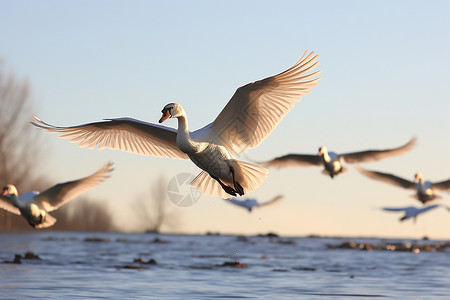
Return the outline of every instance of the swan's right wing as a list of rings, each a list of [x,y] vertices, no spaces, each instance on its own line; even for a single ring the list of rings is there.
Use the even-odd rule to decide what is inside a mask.
[[[176,139],[177,131],[172,128],[145,122],[130,118],[107,119],[106,121],[91,123],[68,127],[57,127],[44,122],[37,117],[33,116],[36,121],[30,123],[35,126],[44,129],[48,132],[56,132],[61,133],[60,138],[67,138],[72,142],[79,143],[79,147],[88,147],[92,149],[98,146],[98,149],[108,148],[118,150],[144,155],[160,157],[167,157],[179,159],[186,159],[189,157],[179,149],[176,144]]]
[[[322,162],[321,157],[317,155],[297,154],[287,154],[289,155],[282,156],[266,162],[263,162],[260,164],[266,167],[278,169],[285,168],[301,167],[320,166]]]
[[[416,184],[413,182],[396,176],[391,174],[374,171],[368,170],[362,168],[357,166],[357,170],[362,174],[372,179],[376,180],[393,185],[401,187],[407,189],[416,189]]]
[[[284,198],[282,195],[279,195],[270,200],[259,204],[258,207],[268,206],[276,203],[280,201]]]
[[[5,210],[9,212],[17,215],[21,215],[20,210],[12,204],[10,202],[11,200],[7,197],[0,195],[0,208]]]

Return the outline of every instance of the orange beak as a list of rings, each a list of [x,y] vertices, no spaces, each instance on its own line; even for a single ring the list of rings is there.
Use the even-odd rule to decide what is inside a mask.
[[[159,119],[159,123],[161,123],[170,117],[170,115],[169,110],[165,110],[164,112],[163,110],[163,114],[160,120]]]
[[[2,195],[5,196],[9,193],[8,192],[7,189],[4,189]]]

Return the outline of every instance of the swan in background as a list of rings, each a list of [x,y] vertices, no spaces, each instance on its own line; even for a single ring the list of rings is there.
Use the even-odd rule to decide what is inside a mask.
[[[46,228],[54,225],[56,219],[48,213],[57,209],[69,201],[75,198],[81,194],[99,185],[109,177],[109,173],[113,171],[112,163],[108,163],[96,172],[90,176],[77,180],[58,184],[40,193],[36,191],[26,193],[19,196],[17,189],[14,185],[10,184],[6,185],[3,189],[3,193],[0,199],[0,208],[15,214],[23,216],[33,228]]]
[[[325,146],[320,147],[317,155],[311,154],[290,154],[276,158],[266,162],[261,162],[262,166],[279,169],[282,168],[297,167],[324,166],[323,174],[328,175],[332,178],[337,175],[346,171],[348,169],[342,166],[342,162],[351,163],[371,162],[403,154],[408,151],[409,151],[415,146],[416,138],[412,138],[409,142],[397,148],[380,150],[368,150],[364,151],[339,154],[328,150]]]
[[[381,209],[385,211],[396,212],[405,212],[405,215],[398,220],[401,221],[401,222],[410,218],[414,218],[414,222],[416,222],[416,219],[418,215],[436,208],[442,206],[438,204],[433,204],[435,205],[431,205],[425,206],[421,208],[417,208],[413,206],[403,207],[394,208],[390,207],[384,207]]]
[[[108,119],[102,122],[91,123],[68,127],[57,127],[44,122],[36,117],[32,124],[48,131],[61,133],[61,138],[68,138],[72,142],[78,142],[80,147],[99,148],[110,148],[144,155],[182,159],[191,159],[202,171],[190,184],[205,194],[226,198],[232,196],[248,194],[262,184],[267,175],[268,170],[258,165],[234,159],[244,152],[259,145],[274,129],[281,120],[303,96],[310,93],[310,89],[318,84],[320,71],[312,71],[318,64],[318,56],[312,52],[306,55],[306,51],[300,60],[293,66],[280,74],[247,84],[237,89],[233,96],[213,122],[191,133],[188,128],[187,116],[183,108],[178,103],[169,103],[163,108],[160,123],[170,118],[178,118],[178,130],[129,118]]]
[[[260,202],[256,199],[251,199],[239,200],[235,198],[228,199],[224,200],[233,204],[246,208],[250,212],[252,212],[252,209],[256,207],[261,207],[271,205],[280,201],[283,199],[283,196],[279,195],[268,201],[264,202]]]
[[[357,170],[362,174],[372,179],[376,180],[393,185],[408,189],[416,190],[416,193],[413,197],[424,203],[434,200],[441,199],[441,197],[435,194],[435,189],[446,191],[450,191],[450,179],[445,180],[440,182],[433,183],[424,179],[423,175],[420,173],[416,173],[413,181],[408,180],[397,176],[392,174],[375,171],[367,170],[357,166]]]

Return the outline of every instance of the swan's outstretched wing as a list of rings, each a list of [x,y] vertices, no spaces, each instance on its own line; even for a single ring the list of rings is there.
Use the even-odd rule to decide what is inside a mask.
[[[450,179],[443,181],[434,183],[432,184],[433,188],[435,188],[441,190],[450,190]]]
[[[130,118],[107,119],[106,121],[91,123],[68,127],[57,127],[44,122],[37,117],[33,116],[36,122],[31,122],[33,125],[44,129],[48,132],[56,132],[61,133],[60,138],[69,138],[71,142],[79,143],[79,147],[88,147],[92,149],[98,146],[98,149],[109,148],[143,155],[184,159],[189,158],[176,146],[176,130],[172,128],[145,122]]]
[[[344,159],[346,163],[351,163],[368,162],[380,160],[386,158],[403,154],[412,149],[415,145],[417,140],[414,136],[409,142],[399,147],[391,149],[377,150],[369,150],[365,151],[348,153],[340,154],[340,157]]]
[[[390,207],[382,207],[381,209],[385,211],[400,212],[407,211],[407,210],[415,207],[410,206],[408,207],[400,207],[396,208]]]
[[[303,167],[308,167],[322,164],[321,157],[317,155],[299,154],[287,154],[289,155],[282,156],[266,162],[261,163],[263,166],[278,169],[284,168]]]
[[[58,184],[44,191],[35,197],[35,201],[44,209],[49,212],[55,210],[72,199],[85,192],[101,184],[105,180],[109,177],[109,173],[113,171],[112,165],[111,161],[95,173],[87,177],[77,180]]]
[[[265,202],[259,203],[258,207],[268,206],[276,203],[280,201],[284,198],[282,195],[279,195],[270,200]]]
[[[318,64],[318,57],[311,52],[306,57],[306,51],[300,60],[293,66],[280,74],[248,84],[237,89],[234,95],[214,121],[205,127],[197,131],[193,137],[197,139],[223,145],[229,150],[239,155],[248,149],[258,146],[274,129],[280,121],[292,108],[296,102],[301,100],[302,96],[311,93],[310,89],[318,84],[320,71],[312,72]]]
[[[413,182],[396,176],[391,174],[374,171],[364,169],[358,166],[355,168],[362,174],[372,179],[387,183],[393,185],[401,187],[407,189],[416,189],[416,184]]]
[[[8,197],[1,195],[0,196],[0,208],[5,210],[11,213],[13,213],[17,215],[19,215],[21,214],[19,209],[9,202],[11,201]]]
[[[430,205],[417,209],[419,210],[418,214],[420,214],[424,212],[428,211],[441,206],[440,204],[433,204],[435,205]]]

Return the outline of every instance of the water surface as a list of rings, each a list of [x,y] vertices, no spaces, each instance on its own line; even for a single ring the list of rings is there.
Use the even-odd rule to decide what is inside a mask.
[[[0,233],[0,299],[79,299],[90,298],[119,299],[257,299],[346,299],[350,298],[435,299],[444,299],[450,295],[450,250],[414,253],[402,251],[364,251],[357,249],[329,249],[328,244],[339,244],[348,239],[271,237],[261,236],[221,236],[99,233],[56,232],[33,232],[29,233]],[[13,261],[16,254],[24,256],[27,251],[31,251],[41,259],[21,259],[21,264],[3,263]],[[358,242],[378,243],[397,242],[412,242],[372,239],[351,240]],[[148,263],[152,259],[157,263]]]

